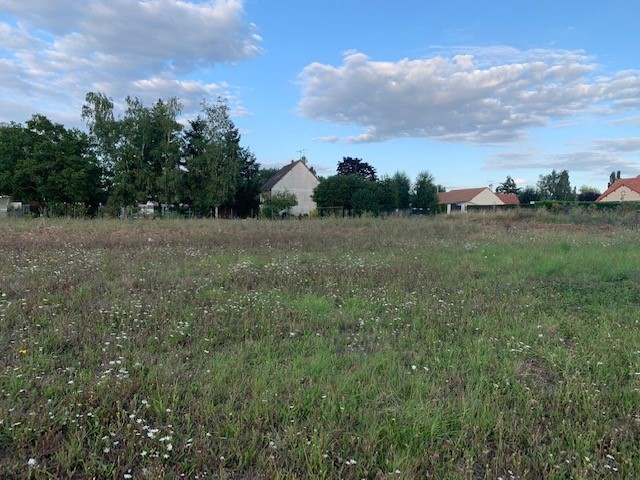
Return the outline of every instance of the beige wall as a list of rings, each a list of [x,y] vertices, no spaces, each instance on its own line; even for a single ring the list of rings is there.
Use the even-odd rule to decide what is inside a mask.
[[[604,198],[599,201],[602,202],[609,202],[632,201],[640,201],[640,194],[632,190],[628,187],[623,185],[612,192]]]
[[[290,210],[292,214],[307,214],[316,208],[316,204],[311,198],[314,188],[320,183],[317,179],[301,161],[293,167],[272,189],[273,193],[284,191],[288,191],[296,195],[298,204]]]
[[[504,202],[498,197],[492,191],[487,188],[474,197],[469,204],[472,205],[482,206],[483,205],[504,205]]]

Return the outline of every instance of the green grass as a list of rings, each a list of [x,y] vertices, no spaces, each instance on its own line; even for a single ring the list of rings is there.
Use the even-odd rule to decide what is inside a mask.
[[[358,219],[303,221],[1,221],[0,231],[0,477],[19,478],[262,478],[640,478],[640,273],[639,236],[632,217],[557,215],[516,211],[505,214],[475,214],[429,219]]]

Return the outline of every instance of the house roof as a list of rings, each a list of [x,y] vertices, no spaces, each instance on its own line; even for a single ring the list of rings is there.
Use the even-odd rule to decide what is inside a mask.
[[[496,196],[502,200],[505,205],[519,205],[520,203],[519,199],[516,194],[512,193],[508,193],[504,194],[496,193]]]
[[[456,204],[469,202],[480,193],[488,187],[483,187],[481,188],[476,188],[453,190],[446,192],[438,193],[438,199],[440,204]]]
[[[633,178],[622,178],[618,179],[604,192],[594,201],[598,202],[600,201],[621,187],[625,186],[634,191],[640,194],[640,176]]]
[[[305,163],[301,160],[293,161],[285,166],[268,180],[262,187],[261,191],[268,191],[272,189],[288,172],[292,170],[295,165],[299,163]]]

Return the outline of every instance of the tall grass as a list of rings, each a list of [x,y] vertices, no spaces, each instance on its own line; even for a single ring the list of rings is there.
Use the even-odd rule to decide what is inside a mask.
[[[0,229],[0,476],[20,478],[78,477],[123,478],[553,478],[640,477],[640,358],[638,308],[640,298],[639,237],[632,224],[512,212],[420,219],[341,219],[310,221],[2,221]]]

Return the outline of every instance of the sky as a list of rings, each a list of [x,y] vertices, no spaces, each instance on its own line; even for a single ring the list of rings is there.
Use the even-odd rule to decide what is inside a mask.
[[[420,171],[429,171],[447,189],[497,186],[510,176],[521,186],[535,184],[541,174],[568,169],[572,187],[591,186],[605,191],[610,172],[620,170],[622,177],[640,176],[640,3],[636,0],[468,0],[433,1],[429,0],[243,0],[0,0],[0,122],[24,122],[37,112],[69,127],[84,128],[80,111],[87,91],[106,93],[120,108],[128,94],[148,103],[177,96],[183,106],[183,122],[195,116],[203,99],[213,101],[220,95],[228,100],[234,121],[242,133],[242,144],[253,152],[263,167],[279,167],[304,154],[320,175],[332,175],[343,157],[357,157],[375,167],[380,177],[402,171],[414,179]]]

